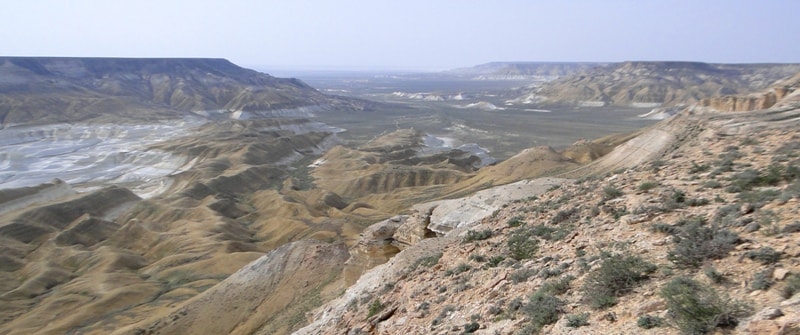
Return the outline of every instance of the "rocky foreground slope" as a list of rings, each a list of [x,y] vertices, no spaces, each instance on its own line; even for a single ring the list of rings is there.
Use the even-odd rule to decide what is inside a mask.
[[[431,214],[437,207],[419,211],[413,216],[381,224],[381,236],[404,249],[386,263],[367,272],[335,300],[310,315],[311,324],[295,334],[631,334],[694,334],[714,332],[752,334],[794,334],[800,330],[800,246],[795,235],[800,231],[800,134],[800,94],[794,91],[770,109],[735,113],[695,107],[659,124],[585,168],[582,179],[564,180],[544,193],[533,192],[483,218],[477,216],[454,225],[452,230],[437,230],[437,219]],[[409,232],[416,232],[416,243],[408,246]]]

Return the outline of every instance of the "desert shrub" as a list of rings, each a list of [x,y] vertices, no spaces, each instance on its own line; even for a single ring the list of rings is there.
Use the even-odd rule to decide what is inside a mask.
[[[572,207],[565,210],[558,211],[555,216],[551,220],[551,224],[558,224],[566,221],[570,221],[576,218],[580,213],[580,208],[576,207]]]
[[[555,323],[558,319],[563,310],[564,302],[553,295],[540,291],[538,291],[530,296],[528,303],[523,306],[522,310],[530,320],[530,326],[537,332],[544,326],[550,324]]]
[[[514,231],[508,239],[507,242],[511,257],[517,260],[528,259],[533,257],[538,250],[539,242],[530,229],[522,227]]]
[[[447,276],[456,275],[466,272],[472,269],[470,265],[465,263],[461,263],[454,268],[446,270],[444,274]]]
[[[751,283],[751,289],[756,290],[766,290],[770,288],[774,283],[772,279],[772,275],[773,269],[765,269],[754,274]]]
[[[468,323],[463,326],[464,330],[463,334],[471,334],[478,330],[480,327],[480,325],[476,322],[472,322]]]
[[[745,253],[745,257],[746,257],[752,260],[757,261],[765,265],[772,264],[776,262],[780,259],[781,253],[777,251],[770,247],[763,247],[756,250],[752,250]]]
[[[713,267],[709,266],[703,269],[703,272],[707,278],[716,284],[720,284],[724,282],[726,278]]]
[[[605,201],[614,199],[620,197],[624,194],[621,190],[615,187],[611,186],[606,186],[603,190],[603,200]]]
[[[490,258],[489,259],[486,264],[487,267],[494,267],[498,266],[501,262],[505,260],[505,257],[501,255],[497,255],[499,256],[494,256]]]
[[[650,167],[653,172],[656,172],[660,170],[660,168],[666,165],[666,162],[662,160],[655,160],[650,163]]]
[[[522,217],[518,216],[515,216],[508,220],[507,225],[510,227],[518,227],[525,224]]]
[[[532,234],[536,236],[544,239],[550,241],[555,241],[560,240],[567,236],[571,232],[574,227],[571,225],[567,224],[565,225],[561,225],[554,227],[543,225],[537,225],[530,228]]]
[[[693,161],[692,162],[692,167],[690,167],[689,172],[690,174],[694,174],[707,171],[711,168],[708,164],[704,164],[700,165]]]
[[[368,313],[367,318],[369,318],[373,316],[378,314],[380,312],[385,308],[385,305],[381,303],[381,301],[377,299],[376,299],[369,305],[368,309]]]
[[[658,182],[652,181],[647,181],[642,183],[638,186],[638,188],[639,190],[645,192],[655,188],[658,186]]]
[[[657,222],[657,223],[652,224],[649,229],[654,232],[662,233],[672,235],[674,235],[681,231],[680,230],[679,228],[669,224],[661,222]]]
[[[539,277],[544,278],[548,278],[555,277],[560,275],[569,267],[569,263],[562,263],[557,266],[552,266],[543,268],[539,273]]]
[[[539,272],[535,269],[523,268],[513,271],[509,276],[510,278],[513,283],[519,283],[527,281],[530,277],[534,276]]]
[[[647,315],[641,315],[637,321],[637,326],[644,329],[650,329],[664,326],[664,321],[662,317]]]
[[[548,281],[542,284],[542,286],[537,290],[553,295],[560,295],[565,293],[569,290],[571,281],[575,280],[575,276],[568,275],[557,279]]]
[[[413,270],[421,266],[424,267],[431,267],[437,264],[443,255],[440,251],[439,253],[434,254],[429,256],[421,257],[415,260],[411,267],[412,269]]]
[[[463,242],[470,242],[484,240],[491,238],[493,234],[491,229],[485,229],[477,231],[473,230],[469,230],[463,240]]]
[[[781,294],[784,298],[788,298],[792,297],[795,293],[800,292],[800,275],[796,274],[792,274],[786,279],[785,284],[781,290]]]
[[[730,193],[738,193],[747,190],[751,189],[758,184],[759,174],[756,170],[752,169],[747,169],[743,171],[735,174],[730,178],[730,184],[726,190]]]
[[[784,233],[793,233],[800,232],[800,222],[795,221],[795,222],[786,225],[782,228],[781,232]]]
[[[755,145],[759,144],[759,141],[756,139],[752,137],[746,137],[740,141],[740,145],[747,146]]]
[[[664,205],[665,210],[670,211],[683,207],[685,204],[686,198],[686,194],[682,190],[676,189],[672,189],[671,192],[666,192],[666,197],[664,197],[662,201]]]
[[[713,179],[711,180],[706,181],[703,183],[703,187],[706,188],[717,189],[722,187],[722,184],[718,181]]]
[[[751,204],[757,208],[763,207],[765,203],[770,202],[778,198],[782,195],[780,191],[775,189],[763,189],[761,190],[755,190],[742,192],[737,195],[737,197],[740,201]]]
[[[678,266],[685,267],[699,267],[706,259],[718,259],[726,256],[735,246],[738,240],[737,234],[714,224],[710,225],[706,224],[704,218],[696,217],[688,220],[680,225],[680,231],[676,236],[676,246],[668,252],[668,259]]]
[[[685,201],[686,205],[693,207],[703,206],[709,204],[710,200],[703,198],[690,198]]]
[[[599,309],[609,307],[616,304],[616,298],[628,292],[644,280],[657,269],[657,267],[637,256],[624,256],[616,254],[614,255],[606,255],[598,268],[592,271],[585,277],[582,289],[585,298],[589,303],[591,307]]]
[[[742,302],[732,301],[726,297],[722,297],[711,287],[691,279],[683,277],[679,277],[669,282],[662,288],[660,295],[665,301],[671,317],[676,327],[684,334],[704,334],[718,327],[731,327],[737,324],[739,318],[748,315],[750,311]]]
[[[589,313],[583,313],[579,314],[566,315],[567,322],[567,326],[572,328],[576,328],[589,325],[588,319],[589,315]]]
[[[474,262],[482,263],[487,261],[487,259],[485,256],[478,254],[472,254],[469,256],[469,260],[476,261]]]
[[[737,204],[731,204],[719,208],[713,217],[713,223],[719,224],[723,226],[730,227],[735,225],[736,220],[740,218],[742,214],[741,215],[740,209],[741,205]]]

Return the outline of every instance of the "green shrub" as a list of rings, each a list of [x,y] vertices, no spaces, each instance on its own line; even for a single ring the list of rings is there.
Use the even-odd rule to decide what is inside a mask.
[[[719,181],[711,179],[713,180],[704,181],[703,186],[705,188],[718,189],[722,187],[722,185]]]
[[[471,266],[470,265],[465,263],[458,264],[455,268],[449,269],[444,273],[446,276],[457,275],[467,271],[471,270]]]
[[[690,198],[685,201],[686,205],[693,207],[703,206],[709,204],[710,200],[703,198]]]
[[[770,247],[763,247],[756,250],[752,250],[745,253],[745,257],[746,257],[752,260],[757,261],[765,265],[772,264],[776,262],[780,259],[781,253],[777,251]]]
[[[528,259],[534,257],[538,249],[539,242],[530,229],[522,227],[514,231],[508,239],[507,242],[512,259],[513,258],[517,260]]]
[[[665,301],[674,323],[683,334],[705,334],[718,327],[731,327],[737,324],[739,318],[748,315],[750,311],[743,303],[731,301],[726,297],[721,297],[713,288],[688,278],[680,277],[669,282],[662,288],[660,295]]]
[[[717,259],[725,257],[735,246],[738,241],[738,235],[735,233],[715,225],[708,225],[703,218],[694,218],[681,224],[680,231],[676,236],[677,243],[675,247],[668,252],[668,259],[678,266],[685,267],[699,267],[706,259]]]
[[[620,197],[624,194],[621,190],[615,187],[611,186],[606,186],[603,190],[603,200],[605,201],[613,199]]]
[[[478,254],[472,254],[469,256],[469,260],[470,260],[481,263],[486,262],[487,260],[485,256]]]
[[[555,216],[551,220],[551,224],[558,224],[566,221],[570,221],[576,218],[580,212],[580,208],[576,207],[571,207],[571,208],[557,212]]]
[[[782,194],[779,190],[773,189],[765,189],[761,190],[755,190],[742,192],[737,195],[737,197],[740,201],[751,204],[755,207],[759,208],[765,206],[763,205],[767,203],[779,198]]]
[[[654,232],[662,233],[671,235],[675,235],[680,232],[679,228],[672,225],[661,222],[656,222],[658,223],[655,223],[650,226],[650,230]]]
[[[576,328],[589,325],[588,319],[589,315],[589,313],[583,313],[579,314],[566,315],[567,322],[567,326],[572,328]]]
[[[411,269],[413,270],[421,266],[426,267],[431,267],[437,264],[443,255],[440,251],[439,253],[434,254],[429,256],[421,257],[415,260],[416,261],[412,264]]]
[[[689,170],[689,174],[694,174],[708,171],[711,167],[707,164],[698,165],[696,162],[692,161],[692,166]]]
[[[548,281],[542,284],[542,285],[538,290],[545,293],[553,295],[560,295],[565,293],[569,290],[571,281],[575,279],[575,276],[568,275],[561,278],[553,280]]]
[[[637,322],[637,326],[644,329],[650,329],[664,326],[664,321],[662,317],[647,315],[643,315],[638,318]]]
[[[772,275],[773,269],[767,269],[762,271],[761,271],[754,274],[751,283],[751,289],[756,290],[766,290],[770,288],[774,283],[772,279]]]
[[[610,307],[616,304],[616,298],[628,292],[644,280],[657,269],[657,267],[637,256],[607,255],[599,267],[586,275],[582,289],[585,298],[593,308],[600,309]]]
[[[730,227],[735,225],[737,219],[739,219],[742,215],[740,211],[741,204],[730,204],[722,207],[718,209],[713,218],[713,222],[719,224],[723,226]]]
[[[638,188],[641,191],[646,192],[657,187],[658,185],[658,183],[654,181],[648,181],[640,184]]]
[[[537,333],[543,326],[554,323],[558,320],[564,305],[563,301],[552,295],[538,290],[537,292],[530,296],[528,303],[523,306],[522,310],[530,320],[530,325]]]
[[[489,259],[487,262],[487,267],[494,267],[498,266],[501,262],[505,260],[505,257],[501,255],[497,255],[499,256],[494,256],[490,258]]]
[[[493,234],[491,229],[485,229],[483,230],[477,231],[473,230],[469,230],[463,240],[464,243],[470,242],[484,240],[491,238]]]
[[[464,330],[463,334],[471,334],[478,330],[480,327],[480,325],[476,322],[472,322],[468,323],[463,326]]]
[[[536,236],[544,239],[550,241],[555,241],[560,240],[567,236],[571,232],[574,227],[568,224],[560,225],[556,227],[552,227],[544,225],[537,225],[530,228],[531,233]]]
[[[716,284],[720,284],[724,282],[726,278],[713,267],[709,266],[703,269],[703,271],[706,277],[714,283]]]
[[[510,227],[518,227],[525,224],[522,217],[518,216],[515,216],[508,220],[507,225]]]
[[[534,276],[539,272],[535,269],[522,268],[514,271],[510,273],[509,277],[514,284],[519,283],[527,281],[530,277]]]
[[[369,318],[377,314],[382,311],[385,307],[385,305],[381,303],[381,301],[377,299],[375,300],[373,300],[373,301],[369,306],[367,318]]]

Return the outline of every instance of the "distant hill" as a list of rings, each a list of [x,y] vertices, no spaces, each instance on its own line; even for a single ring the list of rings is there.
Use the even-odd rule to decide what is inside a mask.
[[[585,106],[600,106],[611,105],[641,107],[653,107],[695,103],[705,98],[722,95],[745,94],[763,89],[800,71],[800,64],[712,64],[696,62],[653,62],[631,61],[593,67],[547,83],[527,94],[534,93],[546,102],[575,104]]]
[[[550,80],[582,71],[587,69],[605,64],[606,63],[558,62],[491,62],[472,67],[455,69],[447,72],[449,74],[468,77],[471,79],[482,80],[526,80],[533,79]]]
[[[244,111],[256,111],[288,109],[312,105],[343,103],[319,92],[297,79],[283,79],[240,67],[224,59],[167,59],[12,57],[0,57],[0,124],[64,122],[105,119],[113,121],[175,118],[187,112],[217,110]]]

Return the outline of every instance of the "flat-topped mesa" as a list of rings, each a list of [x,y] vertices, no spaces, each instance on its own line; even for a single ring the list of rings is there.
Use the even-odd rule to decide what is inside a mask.
[[[310,106],[329,105],[349,105],[348,100],[325,95],[297,79],[279,78],[238,66],[225,59],[181,58],[75,58],[53,57],[0,57],[0,123],[7,124],[59,122],[70,122],[108,118],[113,122],[120,120],[151,120],[179,118],[189,112],[218,111],[258,111],[281,110]]]

